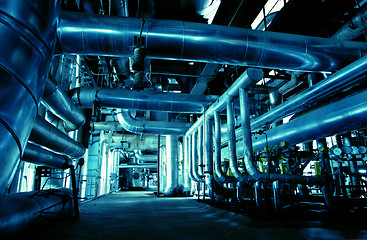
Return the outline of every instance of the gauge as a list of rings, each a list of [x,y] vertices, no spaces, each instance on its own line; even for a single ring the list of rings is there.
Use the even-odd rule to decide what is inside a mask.
[[[367,148],[365,146],[361,146],[358,148],[358,152],[361,154],[365,154],[367,152]]]
[[[340,148],[336,147],[332,149],[332,152],[333,154],[338,156],[342,154],[342,150]]]
[[[350,154],[352,152],[352,148],[348,146],[346,146],[342,148],[342,151],[346,154]]]

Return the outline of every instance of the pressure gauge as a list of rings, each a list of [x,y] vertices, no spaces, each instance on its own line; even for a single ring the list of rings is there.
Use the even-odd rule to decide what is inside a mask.
[[[342,154],[342,150],[340,148],[336,147],[332,149],[332,153],[337,156],[341,155]]]
[[[365,146],[361,146],[358,148],[358,152],[361,154],[365,154],[367,152],[367,148]]]
[[[348,146],[344,146],[342,149],[342,151],[346,154],[351,154],[352,150],[352,148]]]

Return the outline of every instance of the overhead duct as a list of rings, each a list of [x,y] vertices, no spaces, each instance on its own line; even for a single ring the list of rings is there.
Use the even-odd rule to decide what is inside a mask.
[[[78,88],[73,90],[73,101],[83,108],[92,108],[94,104],[100,107],[107,107],[127,109],[161,111],[179,113],[202,113],[206,107],[217,100],[217,96],[183,94],[158,92],[152,91],[144,91],[138,92],[125,89],[99,88]]]
[[[63,153],[70,156],[75,158],[80,157],[85,153],[85,149],[83,145],[78,142],[74,140],[54,126],[41,117],[37,116],[30,136],[30,140],[57,152]]]
[[[114,17],[63,12],[61,16],[58,31],[59,38],[62,48],[66,53],[101,56],[133,56],[134,38],[139,37],[145,38],[146,57],[152,59],[161,59],[194,61],[223,64],[253,66],[264,68],[309,71],[334,71],[367,54],[367,44],[330,39],[261,31],[214,25],[158,19],[146,19],[144,25],[141,19]]]
[[[14,237],[14,234],[33,224],[42,222],[45,223],[56,219],[60,219],[68,217],[73,213],[74,209],[71,190],[65,188],[63,189],[53,189],[42,191],[36,191],[6,195],[0,208],[0,232],[3,237]]]
[[[253,144],[253,150],[256,151],[263,149],[267,144],[270,146],[278,145],[283,141],[289,142],[291,144],[295,144],[314,140],[337,134],[341,134],[365,127],[367,126],[367,91],[363,92],[317,109],[287,123],[265,132],[266,134],[256,136],[252,138]]]
[[[300,93],[262,115],[251,121],[251,127],[253,131],[263,126],[268,123],[271,123],[292,114],[298,113],[323,99],[330,97],[339,92],[365,80],[367,72],[367,57],[363,57],[333,74],[325,79]]]
[[[0,85],[0,134],[1,138],[0,145],[0,151],[3,155],[0,164],[0,203],[5,193],[7,188],[10,184],[21,156],[28,140],[32,127],[33,122],[37,115],[37,111],[45,82],[47,73],[56,41],[56,25],[58,21],[60,6],[59,1],[21,0],[15,0],[11,1],[0,1],[0,37],[2,41],[0,45],[0,74],[1,78]]]
[[[190,128],[192,124],[188,123],[178,122],[164,122],[158,121],[138,120],[134,119],[131,115],[129,110],[126,110],[117,110],[116,116],[118,120],[124,129],[130,132],[139,134],[144,133],[149,133],[163,135],[184,135],[186,131]]]
[[[351,40],[355,39],[363,34],[366,34],[366,26],[367,10],[367,6],[363,7],[365,8],[359,9],[359,10],[357,14],[340,29],[331,37],[333,38],[341,40]]]
[[[64,121],[63,126],[66,131],[72,131],[77,129],[83,125],[86,120],[80,108],[74,104],[72,100],[68,96],[66,92],[61,89],[49,78],[46,82],[45,88],[43,93],[42,104],[46,106],[51,112],[60,118]]]
[[[69,157],[62,155],[57,154],[49,151],[29,142],[28,142],[23,155],[22,157],[22,161],[33,163],[39,165],[50,167],[52,168],[65,169],[72,165],[72,161]]]

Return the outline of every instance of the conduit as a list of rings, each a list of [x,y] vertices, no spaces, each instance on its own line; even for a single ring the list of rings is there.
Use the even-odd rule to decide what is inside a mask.
[[[72,161],[69,157],[62,155],[57,154],[49,151],[29,142],[28,142],[21,160],[27,162],[33,163],[39,165],[47,166],[48,167],[61,169],[65,169],[72,165]]]
[[[36,143],[46,147],[57,152],[65,154],[75,158],[80,157],[85,153],[85,149],[83,145],[76,141],[71,138],[47,121],[41,117],[37,116],[30,136],[30,140]]]
[[[128,110],[116,110],[116,116],[118,120],[124,129],[130,132],[139,134],[144,133],[149,133],[163,135],[184,135],[187,130],[191,127],[191,123],[175,122],[167,122],[155,121],[141,120],[137,120],[133,118]]]
[[[367,54],[367,44],[325,38],[321,38],[262,31],[232,27],[168,20],[154,19],[146,19],[144,25],[141,19],[115,17],[64,12],[61,16],[58,31],[59,40],[63,49],[66,53],[101,56],[133,56],[134,38],[139,37],[145,38],[146,57],[152,59],[184,60],[223,64],[253,66],[264,68],[306,71],[333,71],[341,68]]]
[[[73,89],[73,101],[83,108],[92,108],[94,104],[100,107],[108,107],[126,109],[161,111],[177,113],[202,113],[206,107],[216,101],[219,97],[215,96],[168,93],[151,91],[144,91],[138,92],[125,89],[97,88],[88,88],[85,87],[81,88]]]
[[[0,37],[2,41],[0,45],[0,74],[1,78],[0,85],[0,134],[1,138],[0,147],[0,152],[4,154],[0,163],[0,202],[1,202],[8,186],[11,182],[24,149],[27,143],[38,108],[46,78],[45,77],[49,66],[56,41],[56,25],[58,21],[60,5],[59,1],[21,0],[14,0],[10,1],[0,1]]]
[[[48,224],[52,220],[65,218],[69,216],[73,213],[74,209],[71,190],[66,188],[62,189],[54,189],[50,190],[29,192],[6,195],[0,208],[0,232],[2,236],[14,237],[14,233],[18,232],[31,224],[43,222]]]
[[[64,121],[63,126],[66,131],[72,131],[77,129],[83,125],[86,120],[80,108],[74,104],[72,100],[68,96],[66,92],[61,89],[49,78],[46,82],[45,89],[43,93],[42,104],[46,106],[50,111]]]

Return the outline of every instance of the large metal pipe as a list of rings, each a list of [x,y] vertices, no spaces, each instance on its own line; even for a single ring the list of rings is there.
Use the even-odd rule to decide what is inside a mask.
[[[95,104],[101,107],[107,107],[127,109],[144,110],[160,111],[180,113],[202,113],[206,107],[214,102],[218,99],[218,96],[196,95],[187,94],[167,93],[151,91],[144,91],[138,92],[125,89],[97,88],[79,88],[74,90],[73,95],[73,100],[83,108],[90,108]]]
[[[367,16],[367,6],[363,7],[365,8],[360,9],[356,15],[350,20],[344,24],[344,26],[337,31],[332,37],[333,38],[341,40],[351,40],[355,39],[363,34],[367,34],[365,32],[365,23]]]
[[[149,133],[163,135],[184,135],[186,131],[190,128],[192,124],[188,123],[178,122],[164,122],[158,121],[138,120],[134,119],[131,115],[129,110],[117,110],[116,115],[118,120],[124,129],[130,132],[139,134],[144,133]]]
[[[0,203],[6,191],[12,180],[13,176],[29,137],[32,127],[33,122],[37,115],[37,111],[45,82],[48,69],[56,41],[56,26],[58,21],[60,5],[59,1],[21,0],[14,0],[10,1],[0,1],[0,37],[1,41],[0,48],[0,74],[1,78],[0,85],[0,151],[3,155],[0,164]]]
[[[213,63],[252,66],[275,69],[280,69],[310,71],[334,71],[365,55],[367,51],[367,43],[351,42],[325,38],[320,38],[288,34],[214,25],[169,20],[151,19],[145,19],[144,24],[141,19],[114,17],[63,12],[61,16],[58,31],[59,39],[64,52],[85,55],[108,56],[132,56],[134,43],[134,38],[139,37],[145,38],[146,56],[151,59],[162,59],[195,61]]]
[[[49,151],[29,142],[28,142],[21,160],[27,162],[33,163],[39,165],[47,166],[48,167],[61,169],[65,169],[72,165],[72,161],[69,157],[62,155],[57,154]]]
[[[221,120],[219,112],[215,111],[214,114],[215,132],[214,130],[215,145],[214,164],[215,180],[219,182],[219,183],[232,182],[236,182],[236,179],[233,177],[231,177],[224,173],[222,169],[221,152]]]
[[[227,90],[219,99],[208,108],[205,112],[192,126],[186,133],[186,135],[190,135],[197,130],[199,126],[203,125],[204,118],[213,118],[215,111],[221,112],[226,105],[227,101],[230,100],[238,95],[238,88],[247,88],[251,86],[263,78],[263,71],[259,69],[254,69],[250,68],[245,71]]]
[[[72,157],[81,157],[85,153],[85,149],[83,145],[76,141],[71,138],[47,121],[41,117],[37,116],[30,136],[30,140],[36,143],[46,147],[57,152],[63,153]]]
[[[204,171],[205,181],[206,185],[209,190],[209,195],[213,200],[214,196],[214,186],[213,182],[214,178],[213,173],[213,119],[209,118],[205,118],[205,123],[203,127],[203,131],[204,135],[203,138],[204,152],[203,157],[204,155],[204,162],[205,166]]]
[[[275,121],[292,114],[298,113],[308,108],[312,105],[320,101],[354,85],[365,80],[367,71],[367,57],[363,57],[342,69],[325,79],[281,104],[264,114],[251,121],[251,126],[252,130],[256,130],[264,125]]]
[[[64,121],[63,125],[65,130],[70,131],[76,130],[84,124],[86,120],[80,108],[74,104],[72,100],[69,97],[66,92],[61,89],[49,78],[46,82],[45,88],[43,93],[42,104],[46,106],[50,111]]]
[[[263,149],[266,145],[267,141],[269,146],[279,145],[283,141],[289,142],[291,144],[295,144],[309,141],[347,132],[366,127],[367,125],[367,90],[334,103],[321,107],[287,123],[265,132],[266,134],[260,135],[256,135],[256,138],[252,138],[253,144],[253,150],[256,151]]]
[[[166,157],[167,163],[167,169],[166,182],[165,195],[174,195],[175,190],[177,190],[178,184],[178,139],[176,136],[172,136],[168,135],[170,136],[166,136],[166,149],[167,149],[166,153],[167,159]]]
[[[36,223],[42,223],[50,222],[50,220],[60,219],[68,217],[73,213],[74,209],[72,193],[70,189],[64,189],[57,189],[19,193],[6,195],[0,208],[0,232],[3,237],[14,237],[14,233],[18,232],[26,227]]]

